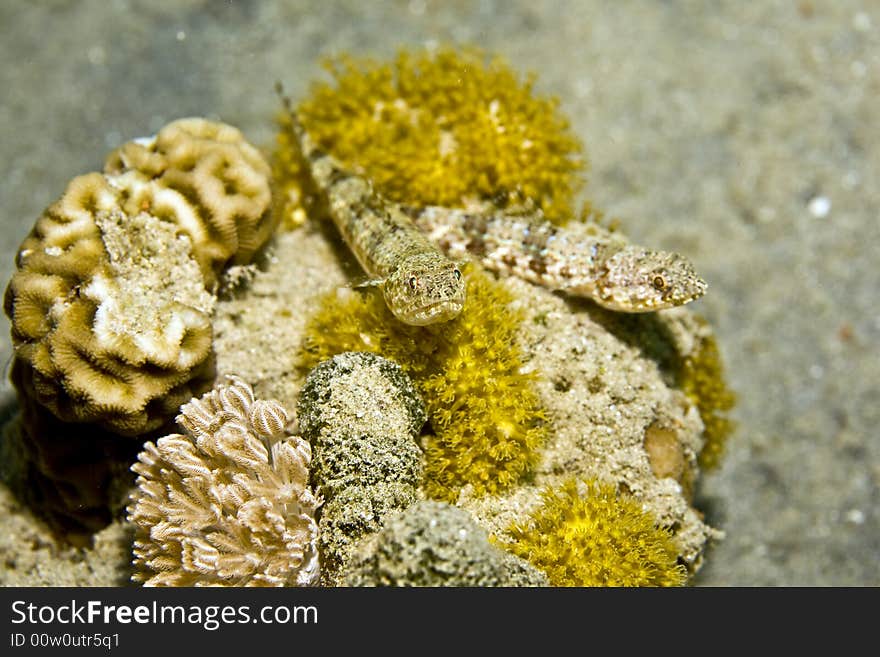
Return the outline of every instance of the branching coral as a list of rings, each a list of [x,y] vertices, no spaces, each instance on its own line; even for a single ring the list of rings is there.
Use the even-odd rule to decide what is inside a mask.
[[[553,586],[680,586],[686,582],[685,566],[676,563],[677,550],[668,531],[655,525],[653,518],[643,510],[637,500],[617,492],[614,486],[590,481],[580,485],[576,480],[569,480],[558,489],[544,491],[542,504],[525,524],[512,526],[508,531],[514,542],[504,545],[512,553],[525,559],[546,573]]]
[[[298,412],[301,433],[314,445],[312,479],[324,499],[319,521],[323,584],[337,584],[353,546],[363,537],[380,530],[386,517],[407,507],[417,500],[423,473],[422,453],[417,444],[416,437],[426,418],[422,402],[410,379],[397,364],[372,353],[342,353],[321,363],[311,371],[301,391]]]
[[[62,197],[45,211],[19,249],[16,270],[6,290],[4,309],[11,319],[14,354],[31,369],[21,377],[19,389],[65,421],[92,422],[118,434],[137,435],[158,428],[213,375],[211,316],[215,299],[209,291],[220,268],[228,262],[246,261],[265,240],[271,228],[268,166],[235,128],[201,119],[186,119],[169,124],[150,143],[130,142],[109,157],[107,174],[91,173],[73,179]]]
[[[562,222],[572,215],[572,200],[578,184],[575,174],[584,167],[580,145],[558,107],[558,100],[534,95],[532,76],[523,81],[498,57],[488,61],[479,51],[442,48],[437,51],[413,53],[402,49],[392,64],[345,57],[326,63],[334,83],[317,83],[297,109],[306,128],[322,147],[330,151],[349,167],[374,182],[378,190],[391,200],[419,205],[461,206],[470,200],[490,200],[501,206],[534,202],[553,221]],[[274,168],[289,202],[285,216],[302,218],[301,170],[286,120],[282,117]]]
[[[250,386],[238,377],[229,377],[229,382],[184,405],[177,419],[186,434],[173,434],[146,444],[132,470],[139,475],[128,513],[137,530],[134,546],[135,580],[154,586],[222,585],[237,586],[311,585],[318,580],[317,527],[313,516],[320,502],[307,486],[312,452],[307,441],[286,433],[288,414],[276,401],[255,400]]]
[[[420,327],[404,325],[393,318],[380,295],[368,291],[341,299],[335,292],[325,298],[307,328],[300,362],[305,368],[343,351],[371,351],[399,363],[413,378],[424,399],[434,434],[425,438],[425,489],[430,497],[454,501],[463,486],[470,484],[476,494],[497,493],[517,482],[532,469],[545,434],[544,415],[532,386],[534,375],[522,373],[523,359],[515,344],[515,335],[522,317],[508,306],[512,298],[499,283],[473,265],[468,270],[468,301],[459,317],[441,325]]]

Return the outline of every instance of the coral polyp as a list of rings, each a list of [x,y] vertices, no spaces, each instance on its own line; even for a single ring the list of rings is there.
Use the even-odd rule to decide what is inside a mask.
[[[472,200],[489,200],[503,207],[530,202],[541,208],[551,221],[563,223],[572,213],[573,198],[581,183],[579,175],[585,168],[582,148],[553,97],[542,97],[534,92],[534,76],[522,80],[501,58],[487,58],[476,49],[439,48],[436,52],[400,50],[393,64],[345,55],[325,63],[333,82],[316,82],[297,110],[301,120],[318,145],[341,160],[350,169],[374,182],[378,191],[394,202],[459,207]],[[288,119],[281,116],[274,170],[287,205],[286,224],[301,223],[306,193],[301,183],[302,173]]]
[[[512,298],[503,286],[473,264],[467,269],[469,300],[459,317],[442,325],[410,326],[396,321],[375,289],[340,297],[335,291],[326,296],[307,327],[300,363],[306,368],[344,351],[370,351],[395,361],[410,375],[424,399],[433,433],[425,437],[425,489],[430,497],[454,502],[463,486],[471,484],[477,494],[494,493],[507,489],[532,469],[546,433],[544,413],[533,389],[534,374],[522,373],[523,359],[514,341],[522,316],[508,307]]]
[[[681,389],[697,407],[704,425],[704,444],[698,456],[699,466],[708,470],[717,467],[720,463],[725,451],[728,439],[736,427],[735,421],[727,415],[736,403],[736,395],[728,386],[725,378],[723,362],[716,338],[711,332],[705,319],[697,316],[695,318],[703,333],[699,342],[690,354],[680,360],[676,374],[677,382]]]
[[[313,516],[321,501],[308,486],[311,451],[308,441],[287,432],[288,414],[277,401],[256,399],[250,386],[238,376],[228,376],[226,382],[182,406],[177,420],[184,433],[165,436],[145,445],[132,469],[139,477],[127,509],[128,518],[135,528],[133,580],[152,586],[302,586],[316,583],[320,574],[317,548],[318,528]]]
[[[544,491],[542,504],[526,522],[509,528],[513,542],[503,546],[545,572],[553,586],[680,586],[686,582],[686,568],[677,562],[678,551],[666,529],[660,528],[635,498],[618,493],[614,486],[593,481],[579,482],[571,478],[559,488]]]

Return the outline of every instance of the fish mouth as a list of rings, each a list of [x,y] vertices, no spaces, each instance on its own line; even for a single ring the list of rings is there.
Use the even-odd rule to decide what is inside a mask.
[[[684,305],[700,298],[706,293],[708,285],[702,278],[697,278],[690,286],[674,295],[669,300],[669,307]]]
[[[407,323],[412,325],[421,326],[449,321],[453,319],[459,315],[463,307],[463,302],[456,300],[444,300],[420,307],[403,319]]]
[[[609,310],[631,314],[649,313],[669,309],[688,304],[702,297],[708,288],[707,283],[702,279],[698,278],[684,289],[670,290],[668,294],[657,296],[650,295],[645,297],[616,295],[605,291],[600,288],[592,298],[599,305]]]

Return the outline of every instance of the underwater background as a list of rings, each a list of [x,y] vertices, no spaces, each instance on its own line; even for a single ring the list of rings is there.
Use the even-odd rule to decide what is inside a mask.
[[[695,505],[727,536],[709,549],[695,585],[880,585],[880,446],[875,438],[880,417],[880,379],[877,245],[880,241],[880,135],[874,114],[880,103],[880,7],[869,1],[656,2],[630,1],[369,2],[60,1],[0,3],[0,223],[0,279],[10,279],[17,249],[38,216],[74,176],[99,168],[107,152],[130,138],[152,134],[174,118],[197,115],[234,124],[256,145],[271,147],[279,102],[273,86],[280,80],[291,98],[302,98],[312,80],[322,78],[321,58],[343,52],[389,60],[401,46],[474,45],[504,57],[516,71],[536,73],[536,91],[558,97],[591,162],[583,195],[619,221],[633,241],[687,254],[709,282],[709,292],[692,306],[713,325],[738,404],[733,414],[738,426],[718,467],[702,475]],[[6,379],[2,382],[4,415],[13,413],[14,392]],[[12,354],[6,317],[0,354],[6,364]]]

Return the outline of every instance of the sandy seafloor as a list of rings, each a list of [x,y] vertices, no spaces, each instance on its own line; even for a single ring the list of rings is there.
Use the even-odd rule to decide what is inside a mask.
[[[2,226],[1,280],[9,280],[17,247],[41,211],[61,193],[70,177],[99,168],[107,151],[129,138],[150,134],[174,118],[199,114],[233,123],[259,146],[272,143],[276,79],[296,98],[320,72],[319,58],[342,51],[389,58],[399,46],[471,42],[504,56],[517,70],[537,72],[539,93],[557,95],[593,164],[585,192],[596,206],[621,219],[633,240],[686,253],[710,282],[710,292],[693,306],[714,325],[739,404],[734,415],[739,424],[720,469],[703,474],[697,500],[709,523],[727,533],[707,554],[695,585],[880,585],[880,382],[877,245],[880,241],[880,134],[875,117],[880,101],[880,5],[867,0],[602,2],[598,1],[398,2],[16,1],[0,3],[0,219]],[[22,516],[0,518],[0,531],[7,539],[21,527]],[[4,319],[1,359],[9,359],[8,322]],[[101,564],[80,563],[84,572]]]

